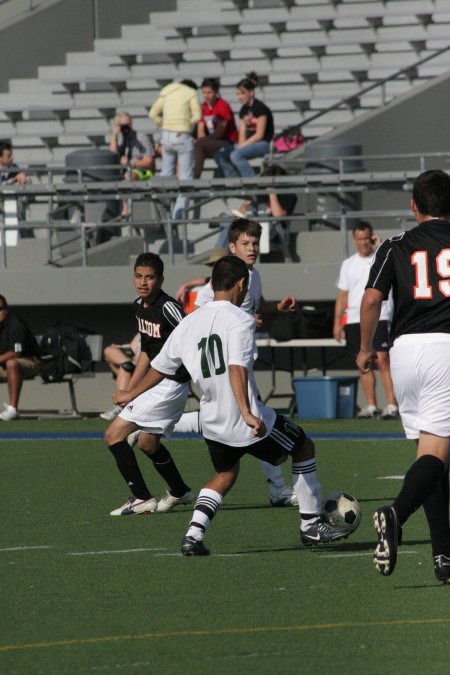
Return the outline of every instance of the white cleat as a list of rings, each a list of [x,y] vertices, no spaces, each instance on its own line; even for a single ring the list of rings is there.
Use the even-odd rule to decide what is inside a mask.
[[[156,499],[152,498],[148,500],[141,500],[131,495],[122,506],[110,512],[110,516],[121,516],[145,514],[155,512],[157,509],[158,503]]]
[[[193,490],[188,490],[182,497],[178,498],[173,496],[168,492],[166,492],[166,495],[162,497],[158,503],[156,511],[159,512],[166,512],[178,505],[183,505],[192,503],[195,500],[196,494]]]

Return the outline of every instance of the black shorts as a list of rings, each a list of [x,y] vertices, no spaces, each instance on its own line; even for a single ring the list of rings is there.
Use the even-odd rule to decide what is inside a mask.
[[[346,324],[344,328],[346,339],[346,349],[356,356],[360,350],[360,340],[361,336],[359,323]],[[375,350],[378,352],[387,352],[389,349],[389,321],[383,320],[378,323],[375,333],[373,342]]]
[[[269,435],[263,439],[247,446],[237,447],[223,444],[217,441],[205,438],[214,468],[218,472],[223,472],[231,470],[244,454],[248,454],[274,465],[280,465],[287,459],[289,454],[303,446],[306,436],[303,430],[282,415],[277,415],[273,428]]]

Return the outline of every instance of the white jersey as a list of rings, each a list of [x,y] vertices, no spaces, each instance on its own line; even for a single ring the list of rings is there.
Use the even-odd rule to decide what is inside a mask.
[[[348,292],[348,304],[346,312],[347,320],[348,324],[360,323],[360,307],[362,299],[368,279],[370,270],[375,257],[375,251],[370,256],[361,256],[358,252],[343,261],[336,285],[338,289]],[[393,301],[391,292],[387,301],[383,301],[380,316],[380,320],[392,322],[393,313]]]
[[[247,293],[241,306],[242,310],[253,316],[257,311],[261,302],[262,292],[262,287],[261,278],[258,271],[255,269],[249,269],[249,281]],[[209,283],[202,287],[198,293],[194,304],[199,308],[209,302],[213,301],[214,297],[214,292],[211,285],[211,281]]]
[[[228,301],[214,301],[208,303],[186,317],[173,331],[159,353],[152,361],[152,367],[164,374],[171,375],[183,364],[202,393],[200,404],[200,416],[204,438],[218,441],[227,445],[240,447],[249,445],[261,440],[252,436],[252,429],[244,422],[230,383],[228,365],[237,365],[245,367],[248,372],[248,393],[251,410],[254,415],[263,419],[269,435],[276,418],[276,413],[270,408],[265,407],[258,397],[258,390],[253,372],[253,365],[257,352],[255,342],[255,323],[252,317]]]

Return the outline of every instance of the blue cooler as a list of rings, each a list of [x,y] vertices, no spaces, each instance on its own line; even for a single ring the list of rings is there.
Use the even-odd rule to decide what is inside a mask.
[[[353,418],[356,411],[357,389],[359,377],[355,376],[314,376],[312,377],[295,377],[292,381],[296,397],[297,409],[298,416],[303,419],[320,419]]]

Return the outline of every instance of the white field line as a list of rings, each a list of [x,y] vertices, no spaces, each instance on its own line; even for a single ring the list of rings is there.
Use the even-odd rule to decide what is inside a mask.
[[[163,551],[168,550],[165,548],[138,548],[134,549],[114,550],[91,551],[79,552],[70,552],[65,555],[74,556],[97,555],[119,554],[123,554],[139,552],[146,552]]]
[[[328,558],[336,558],[364,556],[373,556],[373,551],[371,552],[363,552],[347,553],[325,554],[320,557]],[[418,553],[415,551],[398,551],[398,555],[415,555]]]
[[[402,480],[406,477],[403,475],[391,475],[389,476],[380,476],[376,478],[379,480]]]

